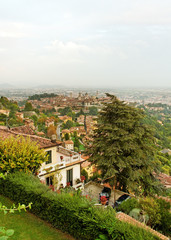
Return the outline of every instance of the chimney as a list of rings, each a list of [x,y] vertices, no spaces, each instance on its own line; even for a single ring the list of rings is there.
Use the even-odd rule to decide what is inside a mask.
[[[56,143],[56,135],[54,133],[51,137],[51,141],[52,143]]]

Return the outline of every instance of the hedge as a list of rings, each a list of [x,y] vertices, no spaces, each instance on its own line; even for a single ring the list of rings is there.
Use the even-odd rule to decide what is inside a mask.
[[[96,207],[87,199],[76,193],[74,194],[65,193],[59,194],[53,192],[46,186],[40,183],[39,179],[34,176],[20,172],[10,174],[4,179],[0,179],[0,194],[10,198],[11,200],[25,204],[32,202],[31,212],[50,223],[55,227],[65,232],[67,232],[77,239],[82,240],[93,240],[98,239],[99,235],[106,236],[106,239],[127,240],[154,240],[159,238],[146,231],[145,230],[120,221],[116,219],[114,210],[110,207],[104,209]]]

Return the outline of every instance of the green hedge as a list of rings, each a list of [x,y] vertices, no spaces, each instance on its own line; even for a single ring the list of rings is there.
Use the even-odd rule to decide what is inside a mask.
[[[100,235],[105,235],[107,239],[126,240],[153,240],[158,238],[150,233],[144,230],[128,224],[121,222],[115,218],[115,211],[110,207],[104,209],[93,206],[91,202],[84,197],[81,197],[78,193],[72,194],[66,193],[58,194],[51,191],[45,186],[40,183],[39,179],[31,175],[26,174],[19,172],[18,173],[8,174],[6,180],[0,179],[0,193],[8,197],[16,202],[19,202],[27,205],[30,201],[33,203],[31,211],[33,213],[52,224],[55,227],[69,233],[77,239],[82,240],[95,240]]]

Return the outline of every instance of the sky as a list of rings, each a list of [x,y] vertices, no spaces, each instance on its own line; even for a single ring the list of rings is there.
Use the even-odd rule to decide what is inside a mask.
[[[114,88],[121,87],[171,87],[171,0],[74,0],[0,0],[0,83],[7,83],[17,86],[57,85],[71,87],[110,87]]]

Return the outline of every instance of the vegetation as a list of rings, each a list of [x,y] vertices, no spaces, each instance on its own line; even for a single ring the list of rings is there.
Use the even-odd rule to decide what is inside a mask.
[[[17,102],[8,100],[8,98],[2,96],[0,99],[0,109],[7,110],[11,111],[9,112],[9,116],[2,114],[0,114],[0,124],[2,125],[6,125],[10,127],[13,126],[18,126],[22,125],[22,120],[16,117],[16,113],[19,109]]]
[[[6,173],[17,171],[32,172],[34,173],[41,165],[41,164],[47,160],[44,150],[40,149],[37,145],[28,138],[21,137],[17,136],[16,138],[12,137],[10,137],[2,141],[1,139],[0,144],[0,160],[1,158],[0,165],[0,172],[2,173]]]
[[[81,176],[84,176],[85,178],[85,183],[88,182],[88,172],[84,169],[82,169],[81,172]]]
[[[89,108],[89,115],[97,116],[98,112],[98,111],[97,107],[93,106]]]
[[[140,194],[146,195],[150,193],[151,194],[158,190],[158,183],[152,173],[157,170],[157,165],[154,159],[154,138],[151,129],[141,121],[144,117],[143,113],[140,109],[128,106],[125,102],[118,100],[114,95],[106,94],[110,98],[110,102],[104,104],[104,107],[100,113],[98,119],[97,128],[94,132],[92,139],[87,146],[86,152],[90,157],[90,161],[96,164],[101,171],[102,177],[105,179],[114,176],[114,184],[115,188],[123,189],[125,191],[131,190]]]
[[[0,99],[0,108],[5,109],[16,111],[19,109],[17,102],[8,100],[8,98],[2,96]]]
[[[117,211],[121,211],[134,217],[138,220],[142,222],[145,217],[146,221],[147,225],[148,225],[156,230],[161,232],[166,235],[170,235],[171,231],[171,218],[170,207],[170,203],[165,201],[166,200],[155,198],[147,197],[145,198],[141,198],[138,200],[134,198],[128,199],[129,200],[123,202],[117,209]],[[141,215],[137,214],[138,215],[132,214],[134,209],[139,209],[139,213],[141,213]],[[142,213],[144,216],[144,218],[142,218]]]
[[[9,215],[9,214],[4,215],[3,212],[0,212],[0,224],[4,230],[10,232],[7,230],[11,230],[7,228],[12,228],[11,231],[13,228],[14,235],[9,239],[18,240],[31,240],[29,239],[36,240],[40,240],[45,239],[52,240],[56,239],[61,240],[69,240],[73,239],[73,238],[53,228],[48,224],[45,222],[27,211],[17,212],[17,211],[14,213]],[[13,203],[7,198],[0,195],[0,202],[4,205],[8,206],[10,208]],[[0,234],[0,238],[1,240],[1,236]],[[4,240],[6,239],[8,238],[4,238]]]
[[[70,114],[72,114],[72,110],[71,107],[64,107],[66,108],[62,108],[58,109],[58,111],[61,115],[62,116]]]
[[[53,192],[46,186],[40,183],[39,179],[31,175],[26,174],[21,172],[17,172],[19,173],[8,174],[7,179],[0,179],[0,193],[18,202],[22,202],[26,204],[31,200],[33,204],[31,210],[31,212],[52,224],[53,226],[69,233],[78,239],[82,239],[86,240],[91,239],[95,239],[99,237],[99,235],[105,235],[106,239],[131,240],[145,240],[143,239],[149,240],[158,239],[158,237],[154,236],[150,233],[144,230],[128,224],[121,222],[115,218],[115,214],[114,210],[110,206],[106,209],[98,208],[92,205],[92,203],[86,197],[80,196],[79,192],[57,194]]]
[[[37,94],[30,96],[29,96],[28,100],[41,100],[41,98],[52,98],[57,96],[59,96],[53,93],[44,93],[42,94]]]
[[[33,109],[32,104],[30,102],[26,102],[25,105],[24,111],[32,111]]]

